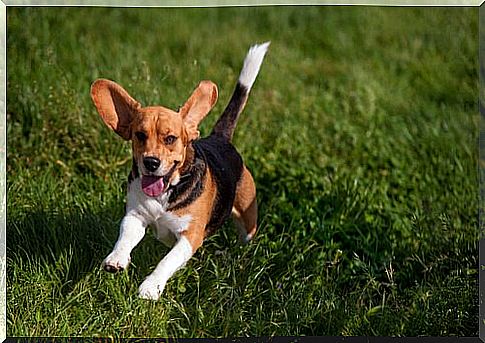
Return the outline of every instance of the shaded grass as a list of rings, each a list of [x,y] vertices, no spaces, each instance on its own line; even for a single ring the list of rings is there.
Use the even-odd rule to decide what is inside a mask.
[[[24,336],[207,337],[281,335],[477,335],[477,156],[477,9],[405,8],[262,7],[256,8],[180,9],[50,8],[8,8],[7,183],[8,190],[7,309],[8,334]],[[251,245],[239,247],[230,223],[209,239],[188,264],[170,280],[159,303],[137,300],[137,287],[167,250],[148,235],[132,254],[133,264],[125,274],[107,275],[99,270],[99,264],[113,246],[123,211],[124,185],[130,165],[130,147],[102,125],[89,98],[89,86],[97,76],[116,80],[144,104],[162,104],[177,109],[201,79],[211,79],[219,85],[219,102],[200,128],[206,135],[229,99],[247,47],[269,39],[273,42],[233,139],[255,178],[260,209],[259,233]]]

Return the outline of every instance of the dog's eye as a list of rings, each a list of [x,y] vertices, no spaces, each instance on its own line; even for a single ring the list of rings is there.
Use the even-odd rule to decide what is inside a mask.
[[[177,139],[178,138],[172,135],[169,135],[164,138],[164,142],[166,145],[170,145],[174,143]]]
[[[135,132],[135,135],[138,140],[142,142],[143,142],[147,139],[147,135],[143,132]]]

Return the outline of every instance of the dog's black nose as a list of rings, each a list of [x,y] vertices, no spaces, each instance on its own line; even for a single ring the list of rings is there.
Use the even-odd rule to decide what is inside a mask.
[[[158,158],[154,157],[144,157],[143,159],[143,163],[145,167],[148,171],[152,172],[156,171],[158,167],[159,167],[161,162]]]

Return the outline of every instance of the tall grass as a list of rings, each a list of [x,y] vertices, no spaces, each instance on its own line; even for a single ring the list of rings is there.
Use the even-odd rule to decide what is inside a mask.
[[[11,336],[220,337],[283,335],[464,335],[478,335],[477,164],[478,160],[477,69],[478,8],[439,8],[311,7],[186,8],[182,9],[98,8],[9,8],[7,15],[7,148],[7,334]],[[248,46],[271,39],[271,46],[233,139],[256,180],[260,213],[258,236],[247,246],[239,246],[231,222],[209,239],[185,267],[169,281],[160,302],[141,301],[136,295],[137,286],[168,250],[148,235],[132,253],[132,266],[124,273],[110,276],[98,267],[115,242],[123,212],[125,182],[130,166],[130,147],[102,125],[89,98],[90,83],[98,77],[114,79],[144,104],[162,104],[173,109],[181,105],[201,79],[210,79],[219,85],[219,102],[200,128],[206,135],[229,99]]]

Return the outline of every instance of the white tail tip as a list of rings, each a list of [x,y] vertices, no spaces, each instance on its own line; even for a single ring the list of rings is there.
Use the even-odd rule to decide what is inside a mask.
[[[241,72],[238,80],[241,84],[247,88],[248,92],[251,88],[257,76],[264,57],[268,49],[270,43],[269,41],[262,44],[252,46],[249,50],[247,55],[244,61],[243,68]]]

